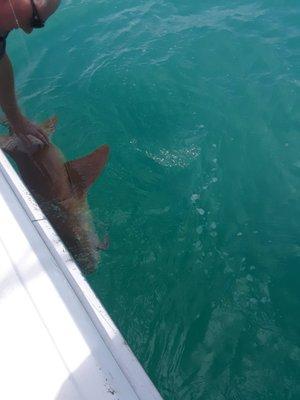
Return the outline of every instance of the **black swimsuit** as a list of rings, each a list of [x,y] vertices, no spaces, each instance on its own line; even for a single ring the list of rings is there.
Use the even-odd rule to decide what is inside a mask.
[[[4,56],[6,48],[6,39],[8,35],[9,32],[1,35],[0,36],[0,59]]]

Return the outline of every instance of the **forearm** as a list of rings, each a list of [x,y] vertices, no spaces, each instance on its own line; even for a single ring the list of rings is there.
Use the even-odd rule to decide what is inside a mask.
[[[23,117],[17,103],[15,92],[14,77],[12,65],[8,56],[7,57],[6,53],[0,61],[0,105],[7,118],[9,122],[13,125],[20,119]]]
[[[33,138],[39,139],[40,144],[48,145],[49,140],[44,130],[29,120],[24,116],[19,108],[16,97],[15,92],[14,78],[12,65],[7,55],[4,55],[0,61],[0,105],[6,116],[14,133],[20,136],[28,144],[33,144]]]

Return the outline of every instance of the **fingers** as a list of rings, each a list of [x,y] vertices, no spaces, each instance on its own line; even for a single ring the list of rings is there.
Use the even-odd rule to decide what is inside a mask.
[[[35,136],[39,139],[46,145],[50,144],[49,143],[49,139],[47,134],[42,128],[38,127],[37,131],[36,129],[36,134],[33,136]],[[32,134],[34,134],[33,131]]]
[[[34,138],[35,138],[43,145],[47,145],[49,144],[49,140],[47,135],[41,128],[35,127],[34,128],[27,132],[22,132],[22,134],[18,134],[18,136],[22,139],[25,144],[29,145],[33,144]],[[36,140],[35,143],[36,145]]]
[[[41,142],[41,140],[34,136],[29,135],[28,137],[30,140],[30,144],[27,149],[28,152],[32,154],[40,150],[46,146]]]
[[[24,144],[28,146],[32,144],[32,140],[30,136],[31,135],[26,135],[17,133],[15,132],[17,136],[21,139]]]
[[[43,146],[47,146],[50,142],[48,134],[49,133],[53,132],[55,128],[56,118],[48,119],[48,123],[45,127],[43,126],[39,126],[24,117],[16,124],[12,126],[13,131],[17,134],[26,146],[32,145],[32,138],[36,138]],[[35,144],[36,146],[36,141]]]
[[[39,137],[37,135],[33,135],[31,134],[27,135],[21,134],[23,135],[18,134],[20,135],[17,135],[22,141],[27,149],[28,149],[32,148],[33,152],[40,149],[44,147],[45,145],[44,141]]]

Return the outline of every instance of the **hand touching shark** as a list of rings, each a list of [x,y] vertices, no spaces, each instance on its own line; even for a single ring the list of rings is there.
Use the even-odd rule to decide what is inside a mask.
[[[89,188],[99,176],[104,169],[109,155],[109,147],[105,144],[86,156],[76,160],[66,162],[61,151],[49,141],[46,146],[33,136],[30,147],[16,135],[11,132],[10,128],[6,122],[6,127],[10,130],[10,134],[0,137],[0,147],[7,154],[13,158],[18,167],[20,175],[48,219],[76,261],[83,272],[88,273],[95,270],[99,261],[99,251],[108,247],[108,241],[101,243],[95,231],[87,201],[87,193]],[[57,119],[53,117],[41,124],[42,130],[49,135],[55,131]]]

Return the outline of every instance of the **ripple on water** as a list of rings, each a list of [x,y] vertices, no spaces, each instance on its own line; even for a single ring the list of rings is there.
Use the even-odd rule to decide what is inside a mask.
[[[26,43],[26,54],[15,33],[9,38],[9,51],[14,63],[22,107],[32,116],[59,113],[59,133],[53,138],[71,158],[87,153],[104,141],[112,148],[110,162],[100,181],[91,189],[90,200],[98,231],[102,229],[101,223],[110,227],[111,248],[103,257],[103,263],[90,282],[166,400],[217,400],[221,399],[266,400],[300,399],[298,370],[300,349],[298,345],[299,281],[299,151],[299,88],[298,47],[300,10],[297,2],[240,0],[223,2],[201,1],[144,1],[130,0],[119,2],[86,0],[76,1],[66,0],[41,34],[34,33]]]

